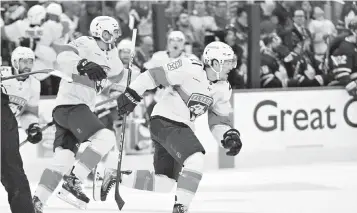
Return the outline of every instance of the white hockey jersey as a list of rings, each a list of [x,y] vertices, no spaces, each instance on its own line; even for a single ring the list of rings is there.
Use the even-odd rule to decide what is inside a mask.
[[[220,134],[232,127],[232,110],[230,100],[232,91],[228,82],[218,81],[217,83],[213,83],[208,80],[206,73],[203,69],[203,64],[195,59],[181,58],[159,67],[153,68],[138,76],[136,80],[130,84],[130,87],[142,95],[146,90],[154,88],[159,85],[166,86],[168,91],[156,105],[152,113],[152,116],[158,115],[174,121],[185,123],[194,131],[194,120],[208,111],[209,125],[212,129],[216,125],[224,125],[224,130],[220,131]],[[223,137],[219,134],[218,138]]]
[[[61,81],[56,100],[56,105],[68,105],[85,104],[93,110],[96,102],[97,95],[101,93],[104,88],[112,83],[111,80],[105,79],[100,82],[91,81],[87,76],[83,76],[78,73],[77,68],[79,60],[85,58],[98,64],[101,65],[106,72],[109,78],[120,75],[124,68],[122,63],[119,57],[118,50],[116,47],[108,51],[104,51],[99,48],[96,42],[92,37],[83,36],[71,42],[68,47],[78,52],[78,55],[72,51],[65,51],[60,53],[57,58],[60,70],[72,77],[73,80],[72,84],[63,80]]]
[[[26,128],[31,123],[38,122],[38,118],[32,118],[35,116],[26,116],[26,118],[22,118],[23,113],[26,107],[38,107],[39,102],[40,98],[40,94],[41,86],[39,81],[33,76],[29,76],[26,80],[20,81],[16,79],[12,79],[1,82],[4,88],[4,92],[9,95],[9,105],[12,111],[24,128]],[[6,74],[3,76],[7,76]]]

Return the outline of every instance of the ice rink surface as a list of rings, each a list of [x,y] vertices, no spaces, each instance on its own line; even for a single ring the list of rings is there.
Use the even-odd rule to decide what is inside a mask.
[[[199,190],[192,204],[190,213],[357,213],[357,164],[352,162],[345,162],[343,163],[332,163],[301,165],[282,167],[271,167],[229,170],[211,171],[204,174]],[[121,189],[126,204],[122,212],[135,213],[171,213],[174,194],[160,194],[136,191],[123,187]],[[44,213],[78,213],[87,211],[92,213],[115,212],[119,212],[114,201],[114,189],[110,195],[108,201],[104,202],[97,202],[91,201],[87,210],[79,210],[53,196],[48,203],[48,206],[44,209]],[[0,213],[10,213],[7,201],[7,195],[2,187],[0,190]],[[33,191],[36,186],[36,182],[31,182],[31,187]],[[91,195],[91,191],[87,190],[87,195]]]

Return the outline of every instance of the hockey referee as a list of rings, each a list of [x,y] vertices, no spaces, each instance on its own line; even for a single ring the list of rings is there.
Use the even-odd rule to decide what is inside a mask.
[[[28,180],[23,168],[23,164],[21,156],[19,150],[19,141],[18,124],[14,114],[12,112],[9,105],[9,96],[3,91],[3,87],[1,85],[1,155],[1,182],[5,188],[8,194],[8,200],[12,213],[35,213],[32,202],[31,193]]]

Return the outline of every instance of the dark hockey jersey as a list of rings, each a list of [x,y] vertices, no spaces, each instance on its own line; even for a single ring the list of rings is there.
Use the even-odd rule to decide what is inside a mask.
[[[282,87],[282,82],[275,76],[275,72],[279,71],[279,67],[280,65],[277,58],[270,54],[265,52],[264,51],[261,55],[261,60],[260,75],[261,87],[266,88],[271,88]]]
[[[333,52],[331,56],[332,66],[333,67],[332,72],[334,76],[334,79],[338,81],[341,85],[345,85],[351,81],[352,80],[357,80],[357,48],[356,44],[349,42],[346,38],[345,40],[341,42],[338,46]]]

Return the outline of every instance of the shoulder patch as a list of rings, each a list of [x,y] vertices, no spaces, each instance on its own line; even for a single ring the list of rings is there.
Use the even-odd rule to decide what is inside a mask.
[[[167,64],[167,69],[170,71],[172,71],[181,67],[182,67],[182,60],[180,59],[178,60],[177,60]]]

